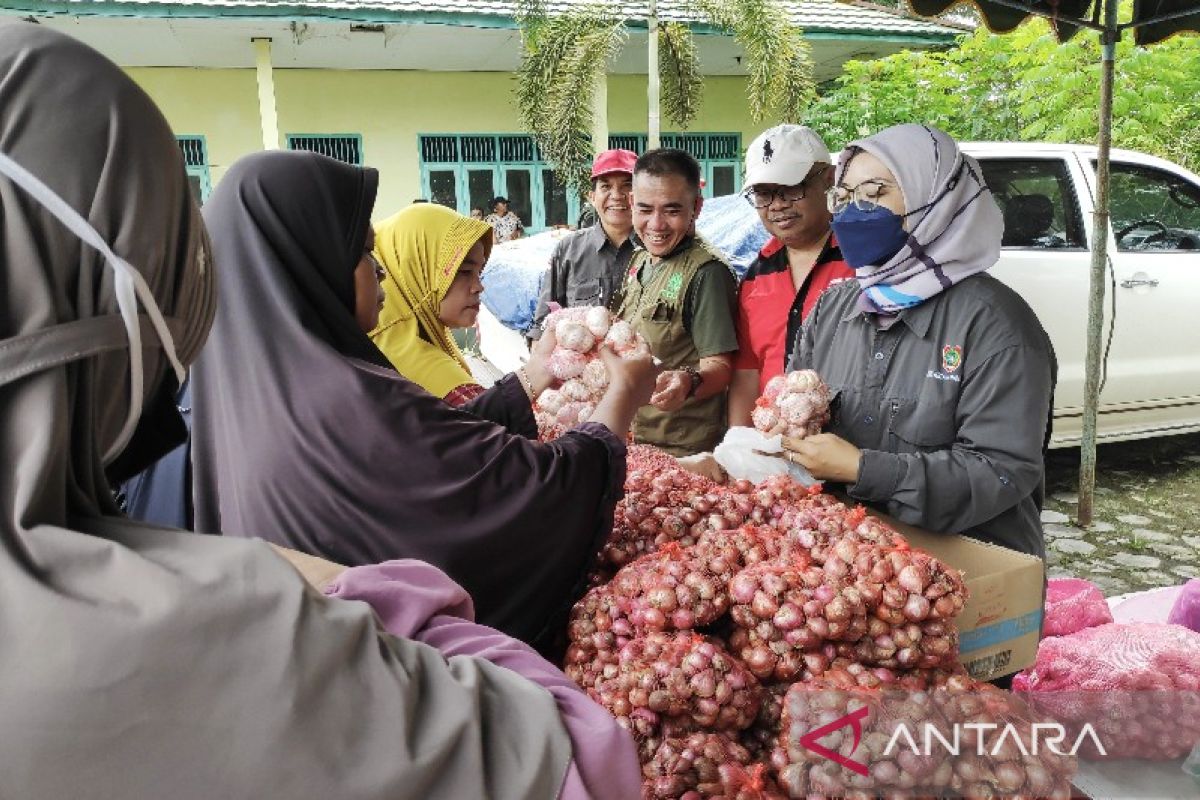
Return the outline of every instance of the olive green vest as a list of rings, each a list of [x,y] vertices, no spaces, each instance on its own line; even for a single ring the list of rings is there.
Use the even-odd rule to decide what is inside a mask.
[[[699,365],[700,356],[684,323],[684,304],[690,285],[700,267],[713,260],[722,260],[697,239],[690,246],[655,265],[650,265],[650,254],[642,248],[634,254],[619,300],[617,314],[645,338],[653,354],[662,361],[666,370]],[[639,410],[634,422],[634,441],[656,446],[676,456],[684,456],[710,450],[721,441],[727,427],[726,394],[722,392],[703,400],[689,398],[679,410],[667,413],[648,405]],[[637,278],[644,268],[644,283]]]

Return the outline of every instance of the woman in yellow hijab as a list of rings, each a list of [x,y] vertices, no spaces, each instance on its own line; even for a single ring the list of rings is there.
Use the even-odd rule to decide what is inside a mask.
[[[376,225],[375,254],[387,273],[384,283],[386,298],[377,326],[369,336],[401,374],[452,405],[459,406],[484,392],[471,374],[467,362],[452,337],[450,329],[474,326],[483,289],[480,276],[492,248],[493,230],[486,222],[465,217],[435,203],[412,205]]]

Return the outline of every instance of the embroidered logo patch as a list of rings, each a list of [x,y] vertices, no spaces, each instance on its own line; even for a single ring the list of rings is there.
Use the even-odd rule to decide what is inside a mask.
[[[771,141],[768,139],[764,141],[762,159],[763,163],[771,163],[774,154]]]
[[[661,299],[668,302],[674,302],[678,300],[683,281],[682,276],[678,272],[670,276],[667,281],[660,294]]]
[[[962,360],[962,347],[957,345],[945,345],[942,349],[942,368],[945,373],[953,373],[960,367]]]

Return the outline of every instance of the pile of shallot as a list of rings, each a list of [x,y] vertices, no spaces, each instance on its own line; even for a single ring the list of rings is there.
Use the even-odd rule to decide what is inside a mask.
[[[936,677],[928,691],[913,691],[890,685],[851,688],[823,677],[792,685],[783,699],[781,747],[785,764],[777,771],[779,783],[791,797],[901,796],[1026,797],[1046,798],[1071,797],[1071,783],[1076,765],[1074,757],[1056,752],[1039,739],[1040,732],[1053,726],[1032,711],[1016,696],[976,682],[959,673]]]
[[[814,370],[800,370],[773,377],[768,381],[762,396],[757,399],[751,416],[754,428],[769,436],[781,434],[788,437],[799,438],[818,433],[829,420],[830,390]]]
[[[598,356],[599,345],[607,344],[622,358],[649,353],[647,343],[632,328],[629,323],[615,318],[609,310],[601,306],[565,308],[552,312],[544,321],[545,328],[554,332],[556,345],[548,360],[549,371],[561,384],[558,388],[544,390],[535,401],[535,418],[542,436],[546,438],[589,419],[608,385],[609,377],[603,363]]]
[[[724,800],[781,800],[785,797],[760,763],[754,766],[752,754],[722,733],[694,733],[684,737],[666,738],[643,768],[645,780],[643,796],[649,800],[693,800],[697,798],[720,798]]]
[[[911,548],[902,536],[879,519],[782,475],[755,485],[743,480],[723,485],[682,470],[672,458],[649,446],[630,446],[625,498],[617,506],[615,530],[601,551],[590,590],[571,612],[564,671],[633,733],[645,768],[644,798],[773,797],[779,785],[791,792],[812,790],[809,765],[789,756],[789,727],[784,721],[785,696],[798,685],[857,691],[902,690],[918,694],[938,685],[975,686],[957,663],[957,632],[952,622],[966,603],[966,587],[959,573],[928,554]],[[884,785],[899,791],[909,779],[883,765]],[[1043,785],[1036,765],[1020,786]],[[999,782],[1007,787],[1013,777],[1005,771]],[[994,785],[963,779],[959,785]]]

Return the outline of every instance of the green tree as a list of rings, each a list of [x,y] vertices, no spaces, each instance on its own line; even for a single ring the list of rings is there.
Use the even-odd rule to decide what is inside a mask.
[[[956,47],[941,51],[903,52],[880,60],[847,62],[843,76],[812,106],[806,122],[826,135],[830,144],[841,144],[896,123],[917,121],[935,124],[957,138],[1076,143],[1095,143],[1098,133],[1099,70],[1100,48],[1096,33],[1085,30],[1066,43],[1059,44],[1045,20],[1030,20],[1008,35],[996,35],[982,28],[960,38]],[[1200,59],[1197,55],[1197,36],[1180,36],[1149,47],[1136,47],[1128,34],[1118,45],[1115,74],[1113,136],[1114,146],[1142,150],[1200,170]]]
[[[548,14],[542,0],[520,0],[518,14],[523,36],[523,57],[517,73],[516,103],[524,125],[536,139],[544,156],[564,181],[579,190],[586,186],[592,147],[593,99],[611,58],[618,54],[626,41],[629,22],[614,5],[600,2],[561,14]],[[691,8],[715,27],[729,31],[743,48],[748,72],[747,92],[751,115],[757,121],[769,115],[788,121],[798,121],[816,96],[812,75],[810,51],[801,31],[792,25],[785,7],[772,0],[691,0]],[[662,111],[679,129],[687,129],[698,111],[703,91],[703,76],[691,30],[684,24],[669,21],[658,26],[658,70],[661,80]]]

